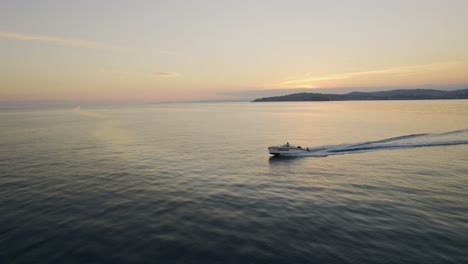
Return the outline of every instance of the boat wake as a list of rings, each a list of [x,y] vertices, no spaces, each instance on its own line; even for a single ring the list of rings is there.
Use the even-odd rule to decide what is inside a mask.
[[[468,129],[463,130],[459,130],[438,134],[417,134],[407,135],[380,140],[356,143],[335,145],[330,145],[314,147],[309,147],[310,152],[299,153],[293,156],[302,156],[323,157],[333,155],[368,152],[381,150],[398,149],[423,147],[446,146],[468,144]]]

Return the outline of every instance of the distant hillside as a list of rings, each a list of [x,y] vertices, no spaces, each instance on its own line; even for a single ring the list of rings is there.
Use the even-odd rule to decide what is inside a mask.
[[[297,93],[288,95],[271,97],[256,99],[252,102],[269,102],[292,101],[344,101],[367,100],[425,100],[448,99],[468,99],[468,89],[464,89],[452,91],[447,91],[428,89],[399,89],[401,90],[396,90],[373,92],[353,92],[345,94],[332,94],[310,93]]]

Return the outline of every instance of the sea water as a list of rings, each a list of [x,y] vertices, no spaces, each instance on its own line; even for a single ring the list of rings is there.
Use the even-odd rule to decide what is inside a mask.
[[[66,108],[0,109],[0,263],[468,263],[468,100],[441,100],[431,101],[254,103],[152,104],[128,106]],[[325,154],[316,157],[270,158],[266,147],[286,143],[312,148],[325,148]]]

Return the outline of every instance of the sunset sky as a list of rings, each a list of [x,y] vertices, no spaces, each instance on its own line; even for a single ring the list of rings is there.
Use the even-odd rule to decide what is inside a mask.
[[[445,87],[468,84],[468,0],[429,0],[295,1],[218,1],[168,1],[131,1],[115,0],[111,1],[19,0],[18,1],[0,1],[0,100],[143,101],[174,101],[230,98],[227,94],[236,94],[241,97],[244,92],[263,90],[309,88],[335,88],[358,87],[363,91],[372,87],[393,87],[414,88],[430,86]]]

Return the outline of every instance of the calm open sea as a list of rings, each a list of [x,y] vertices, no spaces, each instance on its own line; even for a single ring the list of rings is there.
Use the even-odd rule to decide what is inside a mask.
[[[0,263],[326,263],[468,263],[468,100],[436,101],[259,103],[162,104],[119,107],[86,107],[71,109],[0,109]],[[267,146],[287,142],[308,147],[328,146],[330,155],[322,157],[269,158]]]

